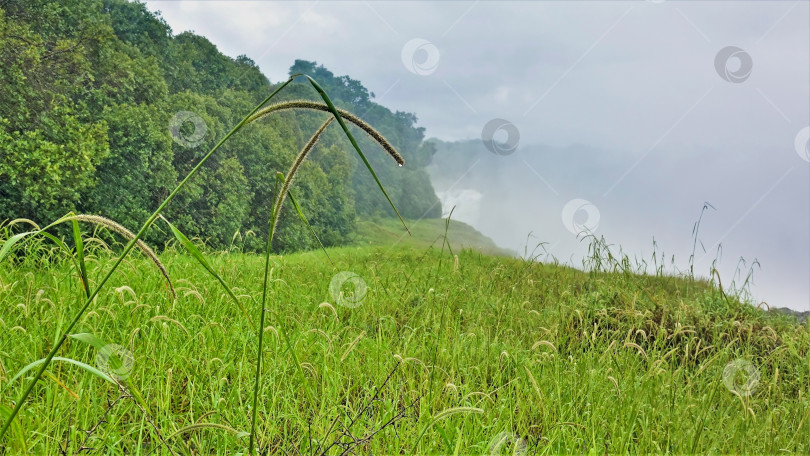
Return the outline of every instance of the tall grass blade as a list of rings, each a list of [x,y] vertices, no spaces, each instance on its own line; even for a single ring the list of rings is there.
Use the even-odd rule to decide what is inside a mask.
[[[181,243],[193,258],[210,274],[221,284],[231,298],[239,307],[251,326],[255,329],[255,326],[244,305],[240,302],[231,289],[224,280],[207,261],[204,256],[190,240],[175,226],[171,223],[162,215],[159,217],[167,224],[177,240]]]
[[[86,312],[95,297],[134,247],[137,241],[141,239],[158,216],[180,191],[192,177],[196,175],[202,166],[228,139],[245,125],[250,117],[292,81],[295,75],[278,87],[267,97],[263,100],[209,151],[177,186],[146,221],[133,239],[129,241],[124,250],[82,306],[54,345],[40,368],[16,404],[9,417],[0,429],[0,441],[5,434],[31,392],[34,386],[39,380],[56,353],[60,350],[68,335]],[[25,236],[23,236],[10,243],[12,239],[7,240],[0,251],[0,261],[5,256],[12,245]],[[26,235],[36,232],[22,233]]]
[[[0,262],[12,251],[13,246],[28,236],[39,233],[39,231],[31,231],[27,232],[20,233],[11,237],[5,241],[0,249]],[[0,438],[2,435],[0,433]]]
[[[73,220],[72,223],[74,241],[80,277],[85,294],[86,297],[90,295],[89,281],[85,261],[82,234],[77,220]]]
[[[311,233],[318,243],[321,249],[325,255],[332,265],[335,265],[315,231],[308,221],[303,212],[290,191],[288,191],[288,195],[299,217],[306,225],[309,229]],[[276,174],[278,179],[284,180],[284,176],[280,173]]]
[[[253,412],[251,420],[251,429],[248,453],[253,454],[255,439],[255,427],[257,415],[258,393],[261,377],[261,362],[263,350],[263,338],[267,304],[267,291],[270,272],[270,254],[272,250],[272,243],[285,197],[289,194],[289,189],[300,166],[314,147],[322,134],[332,121],[330,117],[317,130],[301,150],[291,166],[286,178],[281,173],[277,173],[274,191],[276,198],[272,207],[270,223],[265,254],[265,263],[260,314],[260,323],[257,353],[257,368],[254,383]],[[314,405],[314,399],[306,381],[306,377],[285,330],[285,323],[279,313],[276,313],[276,325],[279,329],[296,366],[310,401]],[[297,204],[294,203],[307,225],[312,229]]]
[[[21,427],[19,423],[14,423],[11,427],[11,432],[12,438],[10,439],[10,443],[18,442],[18,445],[11,445],[11,449],[20,452],[17,454],[28,454],[28,449],[26,439]],[[0,419],[8,420],[12,412],[12,409],[6,405],[0,404]]]
[[[128,377],[117,381],[114,377],[110,379],[118,386],[125,386],[127,390],[144,411],[148,409],[146,402],[138,389],[134,387]],[[70,335],[69,337],[92,346],[100,351],[108,344],[104,341],[93,334],[89,333],[80,333]],[[122,359],[113,351],[108,353],[112,360],[116,362],[118,367],[124,364]]]
[[[277,192],[277,201],[273,208],[265,253],[265,263],[260,314],[260,326],[258,342],[256,372],[254,382],[254,390],[250,437],[249,441],[248,454],[252,455],[254,450],[258,402],[258,393],[260,385],[261,376],[264,326],[266,318],[268,281],[271,274],[270,261],[271,248],[276,226],[274,220],[278,218],[277,210],[280,205],[280,201],[283,196],[283,192]],[[311,404],[314,406],[315,402],[307,383],[303,369],[285,330],[286,323],[279,312],[275,312],[276,325],[292,357]]]
[[[305,75],[311,84],[320,95],[330,110],[337,120],[347,137],[361,158],[367,168],[372,175],[379,188],[386,198],[398,217],[406,231],[411,234],[404,220],[398,211],[373,169],[340,115],[331,100],[320,85],[313,79],[309,76]]]
[[[70,338],[84,343],[92,346],[98,350],[102,350],[107,344],[107,343],[96,336],[90,333],[79,333],[75,334],[70,334]],[[121,362],[120,358],[118,361]]]

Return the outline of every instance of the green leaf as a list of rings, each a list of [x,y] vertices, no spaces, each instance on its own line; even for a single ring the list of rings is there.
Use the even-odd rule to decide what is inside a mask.
[[[90,333],[80,333],[76,334],[72,334],[67,337],[83,342],[95,348],[96,350],[101,351],[109,344],[94,335]],[[123,364],[123,360],[116,355],[115,351],[108,352],[108,354],[115,363],[116,363],[115,368],[119,367]]]
[[[17,234],[5,241],[0,249],[0,262],[10,253],[13,246],[26,237],[30,235],[38,233],[40,231],[30,231]]]
[[[85,343],[92,346],[100,351],[106,346],[108,345],[105,341],[90,333],[78,333],[69,335],[68,337]],[[132,395],[134,398],[144,410],[148,410],[148,407],[139,390],[127,378],[122,380],[126,385],[127,389]],[[114,352],[110,352],[110,356],[114,356],[117,363],[121,366],[122,361]],[[119,384],[114,379],[110,378],[113,383]]]
[[[67,337],[83,342],[94,347],[98,350],[102,350],[101,349],[108,344],[91,333],[80,333],[76,334],[72,334]]]
[[[75,365],[96,376],[111,383],[116,384],[116,382],[109,376],[100,370],[94,367],[79,361],[69,358],[59,357],[55,357],[51,360],[65,362]],[[38,366],[46,362],[47,358],[43,358],[28,364],[13,377],[9,381],[6,386],[12,383],[17,379],[33,368]]]
[[[86,297],[90,296],[89,281],[85,262],[83,245],[82,234],[77,220],[72,220],[74,240],[78,264],[80,276],[85,294]]]

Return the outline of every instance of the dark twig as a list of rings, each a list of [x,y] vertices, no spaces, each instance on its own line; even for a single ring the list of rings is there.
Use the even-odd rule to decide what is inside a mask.
[[[359,439],[355,439],[350,445],[340,456],[344,456],[356,447],[362,444],[368,443],[378,433],[388,427],[393,425],[405,417],[406,412],[410,409],[419,401],[424,397],[424,393],[418,397],[407,406],[381,426],[372,432]]]
[[[320,444],[317,451],[319,456],[325,456],[334,447],[341,447],[343,450],[340,455],[347,455],[359,446],[370,442],[372,438],[383,430],[394,425],[405,417],[408,411],[414,407],[424,396],[424,393],[402,409],[387,421],[381,425],[360,437],[355,436],[351,431],[356,422],[373,407],[374,403],[378,401],[380,394],[400,365],[398,362],[389,373],[382,385],[377,389],[374,395],[371,399],[355,416],[344,429],[342,433],[334,439],[332,443],[321,452]],[[326,435],[327,439],[333,430],[336,423],[339,418],[339,415],[333,422],[329,430]],[[349,440],[344,441],[345,437]]]
[[[351,420],[348,426],[340,436],[328,447],[321,453],[320,452],[320,443],[316,453],[325,454],[342,439],[355,423],[365,412],[368,408],[377,398],[380,392],[385,386],[401,364],[400,360],[389,373],[382,385],[376,391],[370,402]],[[337,416],[324,437],[327,438],[331,433],[339,417]]]
[[[77,451],[78,454],[84,451],[90,451],[95,450],[95,448],[89,447],[87,445],[89,439],[102,425],[107,423],[106,419],[111,410],[122,400],[126,398],[130,398],[133,397],[124,391],[121,391],[118,397],[111,403],[107,398],[107,405],[104,412],[101,417],[89,430],[85,430],[85,437],[82,442]]]
[[[73,412],[73,408],[71,407],[68,418],[68,422],[66,438],[64,448],[60,447],[60,453],[64,456],[68,456],[68,451],[70,444],[70,430],[72,423]]]

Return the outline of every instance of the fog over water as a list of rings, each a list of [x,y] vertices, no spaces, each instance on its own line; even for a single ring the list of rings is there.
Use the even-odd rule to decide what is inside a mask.
[[[588,248],[575,232],[586,227],[632,257],[651,263],[654,239],[659,253],[665,253],[667,272],[687,271],[693,244],[692,231],[705,203],[712,205],[702,216],[694,270],[706,276],[722,245],[718,266],[724,284],[741,283],[755,259],[753,297],[776,306],[810,311],[810,4],[804,1],[688,2],[673,1],[599,2],[240,2],[147,0],[150,10],[159,10],[176,34],[189,29],[205,36],[228,55],[247,54],[273,82],[282,80],[295,59],[315,60],[337,74],[356,78],[376,94],[376,101],[393,109],[416,113],[428,137],[437,138],[438,153],[429,171],[446,212],[455,205],[454,218],[471,224],[503,246],[521,253],[540,244],[559,261],[579,266]]]

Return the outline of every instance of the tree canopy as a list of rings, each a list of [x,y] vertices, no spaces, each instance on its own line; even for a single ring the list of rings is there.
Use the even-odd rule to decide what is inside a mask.
[[[0,220],[24,217],[44,224],[70,211],[101,214],[135,229],[207,150],[275,87],[248,56],[227,57],[204,37],[187,32],[175,35],[164,20],[140,3],[121,0],[77,0],[69,2],[42,0],[0,0]],[[188,234],[202,238],[215,248],[228,247],[236,233],[254,232],[247,247],[260,247],[266,235],[276,171],[285,172],[298,151],[328,114],[283,112],[249,125],[225,144],[165,213]],[[317,63],[296,59],[289,71],[313,76],[340,107],[349,110],[377,128],[405,156],[407,167],[397,168],[365,134],[356,136],[400,212],[407,218],[438,217],[442,211],[425,170],[434,150],[424,139],[424,132],[413,113],[394,112],[374,102],[374,94],[350,76],[337,76]],[[299,174],[293,193],[325,245],[338,245],[350,238],[356,216],[393,216],[389,206],[341,133],[330,127]],[[289,250],[314,247],[308,230],[288,207],[282,218],[275,248]],[[284,98],[320,99],[308,84],[291,84],[283,94]],[[188,113],[173,138],[169,125],[179,113]],[[168,236],[154,229],[148,239],[160,243]],[[177,133],[195,141],[176,140]]]

